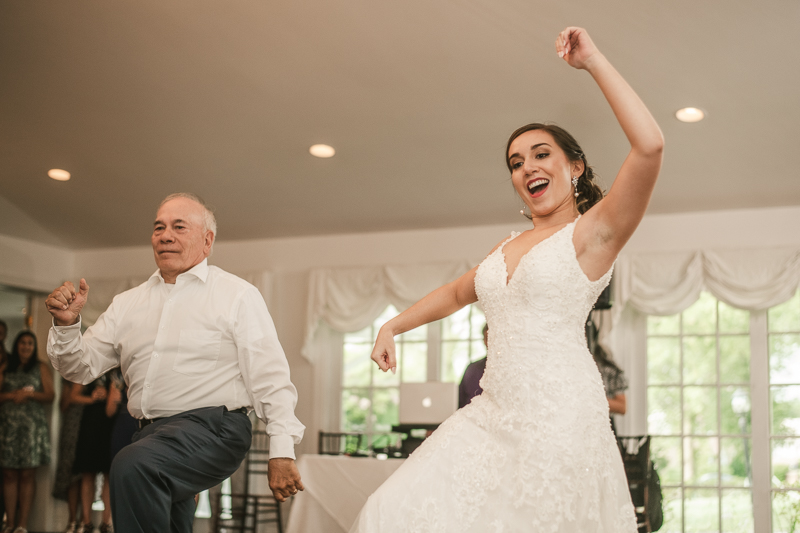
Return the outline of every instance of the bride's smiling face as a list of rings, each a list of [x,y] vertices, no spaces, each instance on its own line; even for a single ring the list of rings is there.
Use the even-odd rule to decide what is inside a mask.
[[[531,130],[521,134],[511,142],[507,156],[513,185],[517,193],[530,210],[533,215],[544,216],[551,214],[561,206],[574,204],[574,190],[571,182],[572,176],[579,176],[583,170],[583,161],[571,162],[549,132],[542,130]]]

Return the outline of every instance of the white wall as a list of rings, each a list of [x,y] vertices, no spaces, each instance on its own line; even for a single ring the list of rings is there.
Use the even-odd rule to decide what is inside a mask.
[[[63,281],[73,271],[74,254],[66,248],[0,235],[0,280],[0,284],[43,292],[49,292]]]
[[[647,215],[622,253],[633,253],[643,251],[665,251],[753,247],[757,248],[800,245],[800,206],[765,209],[750,209],[655,215]]]

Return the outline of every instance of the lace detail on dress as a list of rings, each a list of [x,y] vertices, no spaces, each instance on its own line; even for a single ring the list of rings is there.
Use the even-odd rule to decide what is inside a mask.
[[[632,533],[638,531],[621,460],[610,425],[608,407],[600,374],[586,346],[584,323],[594,301],[610,280],[611,270],[592,283],[580,268],[572,240],[574,221],[532,248],[522,258],[509,281],[502,248],[519,234],[514,233],[477,268],[474,286],[489,323],[489,353],[482,383],[483,393],[441,425],[371,499],[362,515],[375,513],[381,516],[379,529],[362,520],[358,532],[449,532]]]

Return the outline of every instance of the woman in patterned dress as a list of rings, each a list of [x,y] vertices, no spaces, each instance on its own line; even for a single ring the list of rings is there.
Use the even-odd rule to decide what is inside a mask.
[[[48,464],[50,459],[50,441],[44,405],[53,401],[54,395],[52,376],[48,366],[39,361],[36,338],[31,331],[23,331],[17,335],[10,353],[0,389],[0,424],[4,429],[0,457],[0,465],[3,471],[3,489],[8,519],[6,533],[27,533],[27,521],[35,490],[35,469],[41,465]]]

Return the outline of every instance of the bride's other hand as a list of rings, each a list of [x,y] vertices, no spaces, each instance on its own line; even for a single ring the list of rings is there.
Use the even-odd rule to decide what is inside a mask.
[[[376,339],[376,342],[371,355],[371,359],[376,362],[382,371],[386,372],[390,369],[394,375],[396,371],[396,350],[393,333],[384,326],[380,329]]]
[[[586,69],[591,58],[596,57],[600,53],[585,29],[577,27],[568,27],[559,34],[555,42],[557,54],[566,61],[572,67],[578,69]]]

